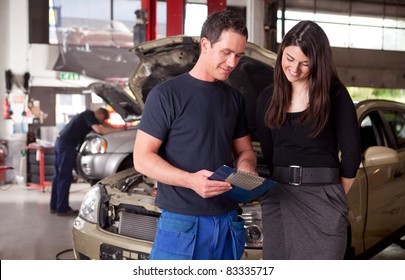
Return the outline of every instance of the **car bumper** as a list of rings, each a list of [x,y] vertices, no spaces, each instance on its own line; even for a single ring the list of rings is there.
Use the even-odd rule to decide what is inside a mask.
[[[129,156],[129,154],[90,154],[88,155],[78,154],[76,163],[77,169],[78,174],[86,180],[99,180],[109,176],[116,173],[118,168],[125,158]]]
[[[152,243],[147,241],[137,240],[105,231],[101,229],[97,225],[88,222],[77,216],[73,224],[73,248],[76,259],[144,259],[149,257],[149,254],[152,247]]]
[[[97,225],[88,222],[79,217],[77,217],[74,222],[72,231],[73,235],[73,248],[76,259],[148,259],[153,243],[148,241],[138,240],[115,234],[102,230]],[[248,259],[252,260],[257,259],[261,259],[262,255],[262,249],[246,249],[241,259]]]

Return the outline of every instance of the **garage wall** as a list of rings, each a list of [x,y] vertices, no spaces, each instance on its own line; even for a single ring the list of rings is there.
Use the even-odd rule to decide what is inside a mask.
[[[334,60],[337,68],[338,73],[343,82],[348,86],[387,88],[405,88],[405,52],[356,49],[340,48],[332,48]]]
[[[2,36],[0,44],[0,92],[1,102],[3,102],[6,96],[5,79],[5,70],[11,69],[15,76],[22,75],[27,69],[28,36],[28,0],[2,0],[0,3],[0,16],[1,20],[0,29]],[[0,132],[0,139],[7,139],[13,136],[13,120],[3,120],[3,108],[1,109]],[[21,94],[21,90],[15,87],[10,94]]]
[[[5,71],[9,65],[8,58],[9,57],[8,52],[8,48],[7,44],[9,36],[8,23],[8,19],[9,1],[0,1],[0,34],[2,34],[2,38],[0,41],[0,99],[2,103],[6,96],[5,89],[6,88],[5,81]],[[0,139],[2,139],[6,133],[6,128],[7,124],[3,117],[3,108],[1,105],[0,111],[1,115],[0,116]]]

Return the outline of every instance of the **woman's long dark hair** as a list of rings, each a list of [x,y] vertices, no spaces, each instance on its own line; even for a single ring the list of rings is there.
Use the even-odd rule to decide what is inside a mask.
[[[329,41],[325,33],[319,25],[312,21],[301,21],[292,28],[284,37],[277,56],[274,74],[274,86],[273,95],[265,116],[265,121],[266,125],[272,128],[279,128],[284,124],[289,106],[292,98],[292,88],[291,84],[287,79],[283,71],[281,63],[284,49],[289,46],[298,46],[301,50],[309,59],[309,104],[307,110],[304,111],[301,117],[298,121],[301,123],[307,123],[311,124],[311,137],[316,137],[324,128],[328,121],[330,109],[330,95],[331,85],[340,82],[334,64]]]

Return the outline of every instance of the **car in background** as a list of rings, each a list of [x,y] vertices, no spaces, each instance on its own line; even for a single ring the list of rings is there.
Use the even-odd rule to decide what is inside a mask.
[[[137,126],[140,120],[141,110],[130,91],[128,87],[123,84],[116,84],[109,82],[96,82],[88,86],[87,92],[91,92],[96,94],[104,100],[123,120],[125,129],[124,131],[114,132],[102,135],[92,132],[87,135],[84,141],[80,146],[76,160],[76,171],[80,177],[86,180],[92,185],[106,177],[128,168],[133,167],[132,153]]]
[[[347,258],[368,258],[405,234],[405,104],[379,100],[368,100],[356,103],[357,116],[360,125],[363,159],[352,188],[348,194],[350,228],[348,230],[349,241],[347,251]],[[155,182],[131,168],[103,179],[93,186],[83,199],[79,215],[75,220],[73,226],[73,248],[76,259],[148,259],[155,235],[160,210],[155,204]],[[178,36],[162,39],[142,44],[131,50],[139,58],[140,62],[129,79],[129,85],[141,109],[150,90],[158,82],[188,71],[195,64],[199,51],[198,38]],[[245,55],[227,81],[241,92],[245,100],[249,124],[255,150],[259,159],[258,170],[260,175],[265,176],[269,175],[256,140],[255,127],[255,112],[257,97],[260,91],[271,84],[276,54],[248,42]],[[245,220],[245,250],[242,259],[260,259],[262,255],[262,246],[263,238],[261,220],[261,209],[258,201],[239,205],[243,211],[241,215]]]

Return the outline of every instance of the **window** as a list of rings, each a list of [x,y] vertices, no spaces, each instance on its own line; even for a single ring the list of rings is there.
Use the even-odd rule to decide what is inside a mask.
[[[377,146],[377,139],[373,125],[373,124],[369,116],[366,116],[363,120],[360,127],[361,145],[362,153],[364,153],[369,147],[373,146]]]
[[[358,16],[346,14],[336,14],[317,12],[310,12],[286,10],[285,15],[285,31],[286,33],[297,23],[302,20],[311,20],[315,21],[323,28],[329,39],[331,46],[336,47],[358,48],[367,49],[387,50],[398,51],[405,51],[405,21],[400,18],[377,16]],[[278,11],[277,36],[277,41],[280,43],[282,39],[281,28],[282,21],[281,16],[281,10]]]
[[[141,0],[49,0],[49,44],[55,44],[62,43],[77,45],[81,45],[114,46],[122,48],[129,48],[133,46],[134,27],[137,23],[137,16],[134,12],[141,9]],[[157,38],[165,37],[166,33],[166,1],[158,1],[156,18]]]
[[[398,150],[404,149],[405,147],[405,117],[404,113],[397,111],[383,111],[384,118],[385,118],[393,134],[396,145]]]
[[[371,112],[363,118],[360,124],[361,149],[363,154],[369,147],[376,146],[388,146],[388,142],[386,136],[386,135],[383,131],[382,127],[382,123],[379,116],[377,112]]]
[[[55,115],[57,129],[60,130],[70,121],[73,116],[82,112],[86,109],[85,102],[85,96],[80,94],[56,94],[56,117]]]
[[[187,3],[186,5],[185,22],[185,32],[183,32],[187,35],[194,36],[199,36],[201,31],[202,26],[205,20],[208,13],[208,9],[207,5],[203,4],[195,4]]]

